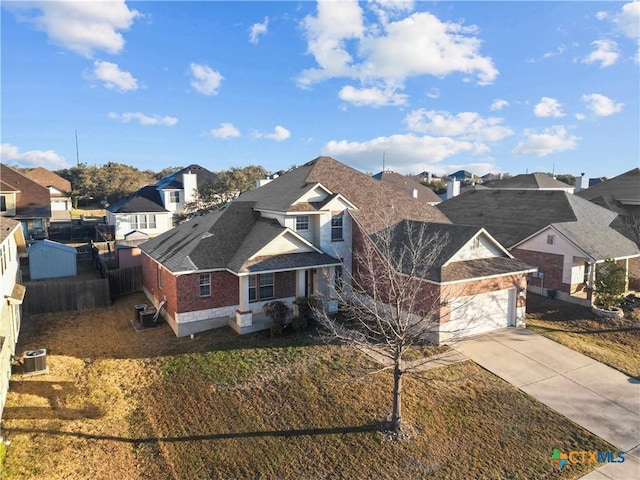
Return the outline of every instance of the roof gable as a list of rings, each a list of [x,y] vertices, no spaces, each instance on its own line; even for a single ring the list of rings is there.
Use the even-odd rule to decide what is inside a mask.
[[[169,211],[164,207],[160,193],[154,186],[146,186],[117,201],[107,209],[110,212],[116,214],[143,213],[165,213]]]
[[[3,164],[0,164],[0,175],[3,183],[10,186],[16,190],[16,217],[23,218],[47,218],[51,217],[51,199],[49,189],[41,185],[17,171]]]
[[[196,180],[198,188],[202,187],[203,184],[218,177],[216,173],[212,172],[201,166],[196,164],[192,164],[176,172],[167,175],[154,184],[156,188],[160,190],[165,189],[183,189],[183,174],[188,173],[197,174]]]
[[[33,244],[26,249],[29,254],[44,249],[53,249],[61,251],[76,256],[77,252],[76,248],[46,239]]]
[[[39,184],[45,187],[53,187],[61,192],[70,193],[72,189],[71,182],[68,180],[42,167],[38,167],[29,171],[25,175]]]

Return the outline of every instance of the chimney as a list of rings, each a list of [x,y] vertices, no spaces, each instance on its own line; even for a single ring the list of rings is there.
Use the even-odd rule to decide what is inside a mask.
[[[581,173],[580,176],[576,176],[575,179],[575,188],[574,193],[578,193],[580,191],[588,188],[589,186],[589,178],[585,176],[585,173]]]
[[[184,196],[184,203],[192,202],[194,200],[197,193],[197,174],[192,173],[189,170],[188,173],[184,173],[182,177],[183,182]]]
[[[418,190],[415,188],[413,188],[412,193],[412,197],[417,199],[418,197]]]
[[[447,194],[446,198],[449,199],[458,196],[460,193],[460,181],[456,179],[452,179],[447,181]]]

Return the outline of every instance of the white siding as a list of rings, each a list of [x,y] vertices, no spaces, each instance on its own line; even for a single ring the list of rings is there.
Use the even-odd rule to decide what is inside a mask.
[[[154,213],[156,221],[156,229],[148,228],[144,229],[139,227],[134,228],[128,220],[130,214],[117,214],[115,215],[108,212],[107,219],[108,224],[116,226],[115,232],[116,240],[122,240],[126,234],[135,229],[145,233],[151,237],[157,236],[169,230],[173,227],[171,213]],[[143,214],[142,212],[138,214]]]
[[[291,253],[296,253],[311,252],[314,250],[289,233],[285,233],[274,240],[264,247],[251,257],[252,258],[269,255],[275,255]]]
[[[483,234],[479,236],[479,243],[475,245],[475,239],[473,239],[462,248],[453,256],[451,257],[450,262],[455,262],[486,258],[499,257],[505,256],[504,252],[495,245],[486,235]]]

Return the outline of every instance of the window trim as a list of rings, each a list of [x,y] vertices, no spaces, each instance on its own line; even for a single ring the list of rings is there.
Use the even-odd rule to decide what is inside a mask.
[[[250,303],[275,299],[275,273],[271,272],[272,273],[267,273],[251,275],[249,276],[248,297]],[[271,296],[261,294],[263,290],[269,288],[271,289]],[[270,276],[270,283],[262,284],[263,278],[268,279]]]
[[[180,203],[180,191],[170,191],[169,194],[169,202],[172,203]],[[174,196],[178,198],[176,200],[174,197]]]
[[[199,274],[199,297],[204,298],[211,297],[212,293],[211,284],[211,273],[205,273],[203,274]],[[203,294],[203,287],[206,287],[208,293]]]
[[[308,231],[310,228],[310,219],[309,215],[302,215],[300,216],[296,216],[295,221],[295,230],[298,231]]]
[[[159,263],[157,266],[157,281],[158,289],[161,290],[162,290],[162,267]]]
[[[344,212],[340,212],[331,216],[331,242],[344,241]],[[335,232],[338,233],[339,231],[339,236],[333,233]],[[337,224],[339,219],[339,226]]]

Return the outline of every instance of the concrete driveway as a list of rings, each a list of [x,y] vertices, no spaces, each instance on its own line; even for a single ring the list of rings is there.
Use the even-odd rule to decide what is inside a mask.
[[[622,479],[640,479],[640,381],[627,376],[616,370],[526,329],[508,328],[463,341],[455,345],[454,349],[576,423],[627,453],[625,463],[607,464],[584,477],[592,480],[609,478]]]

